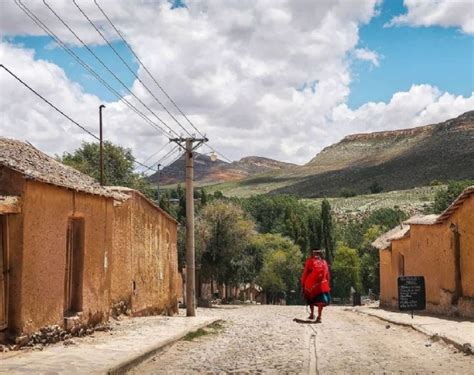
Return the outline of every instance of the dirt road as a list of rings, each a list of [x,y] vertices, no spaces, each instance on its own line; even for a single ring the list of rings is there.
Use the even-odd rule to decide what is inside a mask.
[[[339,307],[330,307],[326,309],[322,324],[312,325],[297,324],[291,320],[295,317],[305,318],[307,314],[303,306],[251,306],[234,309],[211,309],[209,312],[224,316],[223,326],[208,330],[209,334],[199,336],[189,341],[181,341],[163,351],[133,370],[134,374],[225,373],[307,373],[311,374],[404,372],[409,373],[471,373],[474,366],[474,357],[465,355],[453,347],[440,341],[432,342],[428,337],[409,328],[389,325],[375,318],[357,314]]]

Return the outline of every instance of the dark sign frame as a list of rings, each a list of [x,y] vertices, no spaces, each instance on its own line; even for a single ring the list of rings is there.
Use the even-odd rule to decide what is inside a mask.
[[[426,298],[425,281],[424,276],[398,276],[398,302],[400,311],[407,311],[422,310],[426,309]]]

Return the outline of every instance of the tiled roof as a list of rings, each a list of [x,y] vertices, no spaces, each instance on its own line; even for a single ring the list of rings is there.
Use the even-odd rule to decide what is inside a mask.
[[[89,176],[82,173],[71,167],[64,165],[53,158],[45,154],[29,144],[16,140],[0,137],[0,166],[2,165],[23,174],[26,178],[82,192],[109,197],[121,200],[128,198],[124,195],[102,186]]]
[[[473,193],[474,195],[474,186],[469,186],[460,194],[456,199],[444,212],[440,214],[436,221],[436,224],[440,224],[442,223],[450,217],[451,217],[454,212],[462,205],[465,200],[469,198]]]
[[[390,230],[379,237],[374,241],[370,244],[375,248],[380,250],[385,249],[389,247],[392,240],[400,239],[408,235],[410,227],[405,224],[401,224]]]
[[[438,218],[438,215],[434,214],[429,214],[431,215],[422,215],[424,216],[418,215],[414,216],[410,218],[403,223],[407,224],[428,225],[430,225],[435,224]]]

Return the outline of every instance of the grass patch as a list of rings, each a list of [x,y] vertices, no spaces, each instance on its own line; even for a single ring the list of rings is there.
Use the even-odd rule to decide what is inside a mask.
[[[187,341],[191,341],[197,338],[205,336],[211,334],[216,334],[220,331],[224,329],[223,325],[223,321],[219,320],[215,322],[214,322],[205,328],[199,328],[198,330],[187,333],[184,337],[183,340]]]
[[[206,331],[205,329],[199,328],[198,330],[190,332],[185,335],[183,339],[186,341],[191,341],[195,339],[209,334],[211,332]]]

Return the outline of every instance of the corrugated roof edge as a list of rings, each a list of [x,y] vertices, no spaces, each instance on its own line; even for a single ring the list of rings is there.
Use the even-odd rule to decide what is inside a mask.
[[[468,199],[471,194],[474,194],[474,185],[471,185],[464,190],[447,209],[441,213],[435,223],[437,224],[441,224],[442,223],[451,217],[456,210],[461,206],[466,199]]]
[[[118,186],[110,186],[109,188],[114,191],[116,191],[122,194],[126,194],[127,195],[130,193],[139,195],[140,197],[146,201],[171,221],[176,222],[174,223],[179,224],[177,220],[172,216],[160,207],[153,201],[144,195],[144,194],[137,190],[131,188]]]

